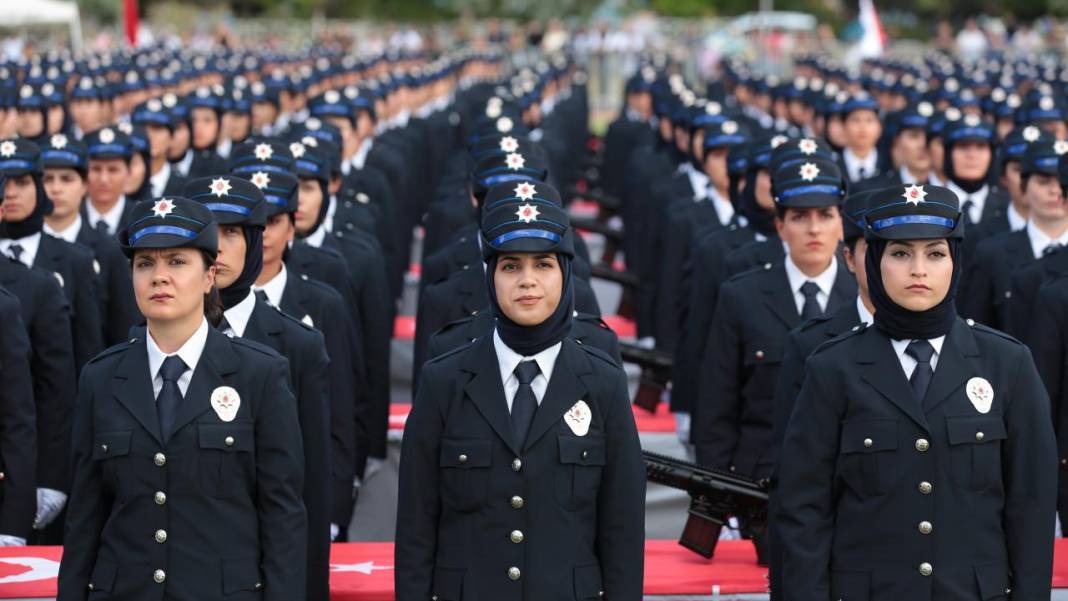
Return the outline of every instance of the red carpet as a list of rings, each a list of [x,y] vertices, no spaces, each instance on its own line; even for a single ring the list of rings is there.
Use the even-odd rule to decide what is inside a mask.
[[[651,414],[635,405],[631,405],[639,433],[671,433],[675,431],[674,417],[670,412],[666,403],[661,403],[658,407],[656,414]],[[391,430],[403,430],[404,425],[411,408],[410,404],[399,404],[395,403],[390,406],[389,426]]]
[[[673,541],[649,541],[646,546],[645,595],[711,595],[714,589],[721,594],[761,593],[766,591],[766,570],[757,566],[752,545],[744,541],[720,542],[715,560],[708,561],[680,547]],[[393,543],[334,544],[331,557],[331,601],[391,601],[393,597]],[[0,547],[0,599],[21,598],[54,598],[61,549],[57,547]],[[1068,588],[1068,539],[1059,539],[1057,543],[1053,585],[1058,588]]]

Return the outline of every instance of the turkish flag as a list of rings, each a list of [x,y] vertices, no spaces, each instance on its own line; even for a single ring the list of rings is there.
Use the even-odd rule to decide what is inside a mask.
[[[125,31],[127,43],[131,46],[136,46],[137,34],[139,22],[138,5],[137,0],[124,0],[124,15]]]

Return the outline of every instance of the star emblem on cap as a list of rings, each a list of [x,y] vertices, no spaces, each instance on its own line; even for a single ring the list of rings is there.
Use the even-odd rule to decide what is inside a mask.
[[[500,117],[501,113],[501,106],[502,105],[498,104],[491,103],[487,105],[485,113],[488,118],[493,119]]]
[[[258,188],[262,190],[268,186],[270,182],[269,175],[265,172],[255,172],[252,176],[250,181]]]
[[[502,152],[511,153],[518,151],[519,143],[515,138],[510,136],[506,136],[501,139],[500,144],[500,149]]]
[[[210,89],[206,87],[201,87],[196,90],[195,94],[199,98],[208,98],[211,93]]]
[[[798,145],[798,149],[802,154],[809,155],[814,154],[818,148],[818,146],[815,140],[808,138],[806,138],[799,141]]]
[[[20,90],[20,97],[25,99],[30,97],[33,95],[33,91],[32,86],[28,85],[23,85]]]
[[[924,117],[931,117],[934,113],[934,109],[933,105],[929,102],[924,101],[918,104],[917,109],[918,114]]]
[[[55,149],[60,150],[64,149],[68,145],[68,140],[66,136],[62,134],[56,134],[51,137],[50,142],[51,147]]]
[[[17,147],[15,143],[11,141],[5,141],[0,144],[0,156],[7,157],[13,156],[17,149]]]
[[[537,207],[530,204],[524,204],[517,209],[517,218],[524,223],[529,223],[537,221],[537,218],[539,214]]]
[[[501,133],[508,133],[513,129],[514,125],[512,119],[506,117],[502,117],[496,122],[497,130]]]
[[[775,135],[770,141],[769,145],[771,149],[777,148],[784,143],[788,141],[788,137],[784,135]]]
[[[722,110],[722,106],[717,102],[708,102],[705,106],[705,111],[707,115],[714,116],[721,114]]]
[[[799,174],[802,180],[807,181],[814,181],[817,176],[819,175],[820,171],[817,165],[813,163],[805,163],[800,166]]]
[[[326,103],[331,104],[337,104],[340,100],[340,94],[335,90],[329,90],[324,93],[324,99]]]
[[[959,121],[961,117],[961,113],[959,109],[955,107],[948,107],[945,111],[944,115],[947,120],[952,122]]]
[[[521,182],[514,190],[514,194],[519,198],[523,200],[529,200],[533,199],[536,192],[534,185],[528,182]]]
[[[1048,96],[1044,96],[1039,101],[1039,108],[1044,111],[1051,111],[1054,107],[1054,99]]]
[[[261,143],[256,146],[254,150],[254,154],[257,159],[263,161],[271,159],[273,155],[273,150],[270,145],[265,143]]]
[[[736,122],[732,121],[725,121],[721,127],[723,133],[727,135],[732,135],[736,134],[738,130],[738,126]]]
[[[964,117],[964,124],[969,127],[976,127],[981,124],[981,120],[979,116],[975,114],[969,114]]]
[[[303,157],[306,151],[306,147],[301,143],[295,142],[289,145],[289,149],[294,158],[298,159]]]
[[[305,147],[318,148],[318,140],[314,136],[305,136],[301,139],[300,143]]]
[[[1041,133],[1038,127],[1034,126],[1028,126],[1023,130],[1022,135],[1023,139],[1028,142],[1034,142],[1040,138]]]
[[[910,204],[918,206],[921,202],[925,202],[925,198],[927,194],[922,185],[914,185],[907,186],[902,196],[907,204]]]
[[[115,138],[114,131],[109,128],[105,128],[99,132],[99,139],[102,143],[107,144],[114,142]]]
[[[51,96],[55,90],[55,86],[51,83],[46,83],[41,87],[42,95],[47,96]]]
[[[148,101],[146,106],[149,111],[154,112],[160,112],[162,109],[162,104],[159,99],[152,98]]]
[[[525,160],[523,156],[517,153],[512,153],[507,155],[505,159],[506,165],[510,170],[516,171],[524,167],[525,163]]]
[[[1056,140],[1053,147],[1057,155],[1064,155],[1068,150],[1068,141],[1062,140]]]
[[[163,198],[154,202],[153,211],[154,216],[164,218],[170,214],[174,209],[174,205],[172,201],[165,198]]]
[[[116,128],[126,135],[133,135],[133,127],[132,123],[128,122],[122,122],[118,124],[117,123]]]
[[[317,118],[313,117],[309,117],[304,123],[305,127],[309,130],[314,131],[321,129],[323,123]]]
[[[84,76],[79,82],[79,89],[87,91],[93,89],[93,81],[89,78]]]
[[[228,179],[222,177],[213,179],[210,185],[210,192],[214,194],[217,197],[221,198],[229,193],[232,187]]]

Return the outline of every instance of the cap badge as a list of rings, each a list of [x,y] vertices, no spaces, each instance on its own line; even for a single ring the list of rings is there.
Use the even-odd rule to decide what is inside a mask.
[[[920,202],[925,202],[925,198],[927,194],[922,185],[914,185],[907,186],[902,196],[905,200],[906,204],[910,204],[918,206]]]
[[[214,178],[211,183],[209,191],[219,198],[221,198],[229,194],[232,187],[229,180],[224,178]]]
[[[62,134],[56,134],[51,137],[50,141],[50,145],[55,149],[60,150],[64,149],[68,145],[68,140],[66,136]]]
[[[515,153],[506,155],[506,164],[509,169],[516,171],[524,167],[525,163],[525,160],[522,155]]]
[[[819,175],[820,171],[817,165],[813,163],[805,163],[800,166],[799,174],[802,180],[810,182],[815,180],[815,178]]]
[[[289,150],[295,159],[301,158],[305,155],[306,149],[303,143],[295,142],[290,145]]]
[[[1023,130],[1022,135],[1025,141],[1030,142],[1034,142],[1040,138],[1041,133],[1038,127],[1032,126],[1028,126]]]
[[[110,128],[106,128],[101,131],[99,135],[99,139],[102,143],[107,144],[114,142],[115,138],[114,132]]]
[[[251,182],[258,188],[262,190],[269,185],[270,181],[269,175],[265,172],[257,172],[252,175]]]
[[[799,151],[803,154],[808,155],[814,154],[818,148],[817,144],[814,139],[806,138],[799,141],[798,147]]]
[[[254,154],[257,159],[263,161],[271,159],[273,155],[273,150],[270,145],[265,143],[261,143],[256,146],[254,150]]]
[[[2,143],[0,143],[0,156],[7,157],[13,156],[17,149],[17,147],[15,143],[11,141],[5,141]]]
[[[170,214],[174,209],[174,205],[171,200],[164,198],[155,202],[153,209],[154,216],[164,218]]]
[[[528,182],[523,182],[518,184],[514,191],[515,196],[523,200],[532,200],[536,192],[535,186]]]
[[[1054,144],[1053,148],[1057,155],[1064,155],[1068,150],[1068,141],[1062,140],[1057,140]]]
[[[512,119],[507,117],[503,117],[498,119],[496,124],[497,130],[501,133],[508,133],[513,129],[514,125]]]
[[[721,125],[722,132],[726,135],[732,135],[736,134],[738,130],[738,126],[736,122],[732,121],[726,121]]]
[[[536,222],[539,214],[538,208],[530,204],[524,204],[518,208],[516,215],[521,222],[528,223]]]
[[[518,141],[514,138],[510,136],[506,136],[501,139],[500,144],[500,151],[508,153],[512,153],[518,150],[519,145]]]

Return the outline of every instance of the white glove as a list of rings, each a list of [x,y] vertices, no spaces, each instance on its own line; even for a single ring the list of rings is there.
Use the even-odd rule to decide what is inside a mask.
[[[367,481],[371,479],[371,477],[382,469],[385,465],[385,459],[382,458],[368,457],[366,461],[366,465],[365,467],[363,481]]]
[[[17,546],[26,546],[26,539],[19,537],[10,535],[0,534],[0,547]]]
[[[690,442],[691,416],[689,413],[678,412],[673,414],[675,421],[677,435],[679,440],[683,445],[688,446]]]
[[[340,526],[334,523],[330,523],[330,537],[331,541],[336,541],[336,540],[340,533]]]
[[[33,528],[41,531],[54,521],[62,510],[67,500],[67,494],[53,489],[45,488],[37,488],[37,510]]]

